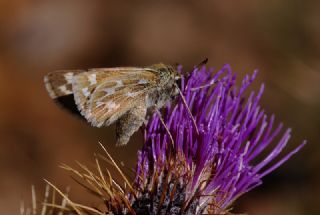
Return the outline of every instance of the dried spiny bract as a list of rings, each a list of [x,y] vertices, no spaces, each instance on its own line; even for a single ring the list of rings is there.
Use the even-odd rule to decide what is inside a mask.
[[[66,208],[75,212],[75,214],[100,214],[131,215],[135,214],[144,215],[149,215],[164,214],[177,215],[181,214],[186,215],[201,214],[206,206],[200,206],[199,197],[196,192],[193,198],[188,199],[186,192],[188,188],[186,186],[192,178],[186,162],[178,158],[176,163],[170,162],[163,163],[163,167],[154,172],[154,174],[147,176],[149,181],[135,181],[132,185],[108,153],[106,150],[107,157],[101,158],[118,170],[122,178],[125,183],[120,183],[115,181],[109,172],[101,171],[105,169],[96,158],[96,170],[91,170],[83,164],[77,163],[81,167],[78,170],[66,165],[61,166],[66,170],[70,171],[75,175],[74,179],[85,187],[91,193],[97,196],[102,201],[95,204],[100,206],[91,207],[79,204],[72,201],[57,188],[52,183],[48,182],[54,189],[66,199]],[[50,205],[54,208],[59,207],[58,205]],[[143,175],[135,175],[142,179]]]
[[[111,125],[112,123],[116,122],[117,145],[126,145],[133,133],[146,121],[146,117],[148,110],[161,108],[180,92],[175,81],[181,77],[172,66],[165,65],[160,63],[143,68],[135,67],[102,68],[98,69],[91,69],[87,71],[81,70],[71,70],[57,71],[50,73],[44,78],[46,88],[51,98],[56,100],[73,112],[79,113],[89,122],[94,126],[98,127]]]
[[[31,206],[27,206],[24,202],[21,202],[20,209],[20,215],[63,215],[73,215],[78,214],[79,210],[74,210],[68,203],[68,197],[69,189],[68,187],[66,193],[64,193],[52,185],[55,189],[51,189],[51,188],[48,183],[45,190],[44,197],[44,198],[39,200],[36,194],[36,192],[34,186],[32,186],[32,191],[31,189],[32,197],[32,201]],[[62,195],[57,195],[56,190],[60,194]]]

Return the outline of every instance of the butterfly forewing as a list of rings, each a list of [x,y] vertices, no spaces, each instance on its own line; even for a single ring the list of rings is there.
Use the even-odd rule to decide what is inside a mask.
[[[55,71],[48,74],[44,77],[45,86],[51,98],[56,101],[60,105],[69,110],[73,113],[79,116],[81,116],[81,115],[77,106],[74,101],[74,99],[72,87],[72,81],[75,75],[79,74],[80,73],[85,72],[85,70],[58,70],[60,71]]]
[[[44,77],[45,86],[49,94],[52,99],[55,99],[59,97],[68,95],[73,94],[72,87],[72,82],[75,75],[85,72],[84,70],[61,70],[53,72],[52,72],[48,74]]]

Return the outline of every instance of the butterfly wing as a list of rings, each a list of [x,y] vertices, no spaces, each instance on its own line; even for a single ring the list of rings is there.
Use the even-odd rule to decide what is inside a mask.
[[[49,94],[52,99],[56,99],[56,98],[73,94],[72,89],[72,81],[75,75],[79,74],[80,73],[85,72],[85,70],[58,70],[60,71],[55,71],[48,74],[44,77],[45,86]]]
[[[75,75],[79,74],[87,71],[83,70],[61,70],[59,71],[55,71],[48,74],[44,77],[45,86],[48,92],[50,97],[60,105],[75,114],[79,116],[81,116],[81,115],[74,101],[73,93],[72,88],[72,81]]]
[[[92,69],[85,73],[81,73],[75,76],[73,80],[72,87],[75,101],[82,115],[93,125],[99,127],[103,125],[110,125],[120,117],[131,109],[139,105],[143,102],[145,103],[146,94],[156,85],[159,76],[156,72],[142,68],[130,67],[126,67],[123,68]]]

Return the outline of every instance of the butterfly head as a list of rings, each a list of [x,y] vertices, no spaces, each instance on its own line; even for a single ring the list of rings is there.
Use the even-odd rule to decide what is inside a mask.
[[[175,84],[178,88],[181,88],[181,84],[182,74],[177,71],[177,69],[170,65],[167,66],[167,67],[170,72],[171,76],[171,79],[174,80]]]
[[[155,64],[151,66],[152,69],[158,72],[160,76],[167,80],[172,80],[170,81],[179,82],[177,81],[181,80],[181,74],[178,73],[177,69],[170,65],[162,64],[164,63],[158,63],[160,64]]]

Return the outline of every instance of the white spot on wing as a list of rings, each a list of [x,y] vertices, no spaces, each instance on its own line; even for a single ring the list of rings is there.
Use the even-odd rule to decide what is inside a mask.
[[[127,93],[127,97],[132,97],[136,96],[136,93],[128,92]]]
[[[152,98],[147,95],[146,98],[146,104],[147,108],[154,106],[155,103],[154,102]]]
[[[96,75],[94,72],[92,75],[91,73],[88,77],[90,84],[91,85],[93,85],[97,83],[96,76]]]
[[[88,97],[90,95],[90,91],[89,93],[87,86],[86,88],[84,88],[83,87],[82,92],[85,97]]]
[[[138,84],[147,84],[149,82],[147,80],[143,79],[142,79],[138,81]]]
[[[114,94],[115,90],[114,88],[108,88],[104,90],[106,92],[106,96],[108,96]]]
[[[68,90],[66,87],[66,85],[62,85],[58,87],[60,91],[64,94],[72,94],[72,91]]]
[[[73,72],[69,72],[64,74],[65,79],[69,85],[70,83],[71,85],[73,78]]]
[[[99,107],[105,104],[106,103],[98,101],[97,103],[96,101],[96,107]]]
[[[116,80],[116,87],[122,87],[123,86],[123,82],[120,80]]]
[[[108,107],[108,112],[113,110],[119,108],[120,105],[115,103],[116,102],[110,101],[109,100],[106,104],[107,109]]]

